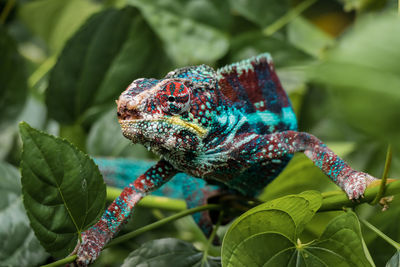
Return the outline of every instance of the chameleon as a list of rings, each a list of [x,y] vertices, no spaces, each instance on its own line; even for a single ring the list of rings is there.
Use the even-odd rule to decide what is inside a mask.
[[[298,131],[297,120],[289,99],[278,79],[271,56],[265,53],[215,70],[207,65],[185,67],[169,72],[163,79],[143,78],[134,80],[120,96],[117,102],[117,116],[123,135],[134,143],[140,143],[159,156],[160,160],[150,167],[125,187],[122,192],[107,209],[97,223],[82,233],[82,240],[76,249],[78,264],[85,266],[96,259],[105,245],[114,237],[132,214],[135,206],[143,197],[156,190],[176,176],[184,173],[188,177],[193,177],[185,190],[191,192],[188,196],[188,206],[205,204],[208,198],[214,195],[227,192],[247,197],[254,197],[282,171],[296,152],[302,152],[352,199],[360,198],[369,184],[376,180],[373,176],[353,169],[316,137],[308,133]],[[207,236],[210,232],[212,223],[208,213],[204,212],[195,220]],[[190,179],[180,179],[182,184]]]

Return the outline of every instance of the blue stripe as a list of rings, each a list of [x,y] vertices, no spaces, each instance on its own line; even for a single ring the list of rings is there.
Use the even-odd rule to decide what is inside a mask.
[[[250,124],[255,125],[260,122],[268,126],[276,126],[280,123],[284,123],[284,124],[288,125],[288,130],[297,130],[297,120],[295,115],[291,107],[285,107],[281,109],[281,114],[277,114],[268,110],[262,111],[258,111],[254,113],[248,114],[246,115]]]

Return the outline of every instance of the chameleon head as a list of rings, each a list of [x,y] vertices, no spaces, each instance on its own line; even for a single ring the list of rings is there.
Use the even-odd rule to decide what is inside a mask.
[[[132,82],[124,92],[122,93],[117,101],[118,109],[117,115],[121,126],[123,135],[135,143],[142,143],[150,149],[159,154],[163,155],[173,152],[198,151],[212,123],[212,110],[216,108],[216,102],[213,94],[208,91],[210,89],[203,83],[197,83],[193,80],[182,78],[166,78],[161,80],[149,79],[138,79]]]

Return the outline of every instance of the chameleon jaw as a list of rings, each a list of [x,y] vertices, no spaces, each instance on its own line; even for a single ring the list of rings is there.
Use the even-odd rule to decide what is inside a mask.
[[[133,128],[131,127],[141,122],[165,122],[172,125],[176,125],[181,127],[193,133],[197,136],[201,138],[204,138],[207,134],[208,131],[206,129],[199,125],[191,122],[184,121],[178,116],[171,116],[173,117],[154,119],[139,119],[123,120],[119,120],[122,130],[124,133],[129,131],[129,130]]]

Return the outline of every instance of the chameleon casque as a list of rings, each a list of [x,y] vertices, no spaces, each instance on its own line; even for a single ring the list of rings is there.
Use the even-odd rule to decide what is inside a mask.
[[[175,183],[181,184],[189,207],[200,205],[207,202],[207,198],[221,192],[227,192],[249,197],[254,197],[283,170],[295,152],[303,152],[335,183],[344,190],[350,199],[358,199],[366,188],[375,178],[365,173],[355,171],[324,144],[311,134],[297,131],[297,121],[289,100],[278,79],[270,55],[266,53],[253,58],[229,65],[216,71],[205,65],[181,68],[168,73],[163,79],[138,79],[132,82],[117,100],[118,108],[117,114],[123,135],[134,142],[142,144],[162,158],[138,177],[131,177],[132,182],[125,187],[121,194],[106,210],[99,222],[82,234],[82,242],[77,246],[78,263],[85,266],[95,260],[104,246],[118,231],[132,213],[135,205],[146,195],[159,188],[179,173]],[[207,211],[193,217],[206,235],[210,233],[212,224]],[[129,167],[129,163],[121,162],[114,166],[114,173],[119,168]],[[106,166],[108,162],[99,162],[100,166]]]

